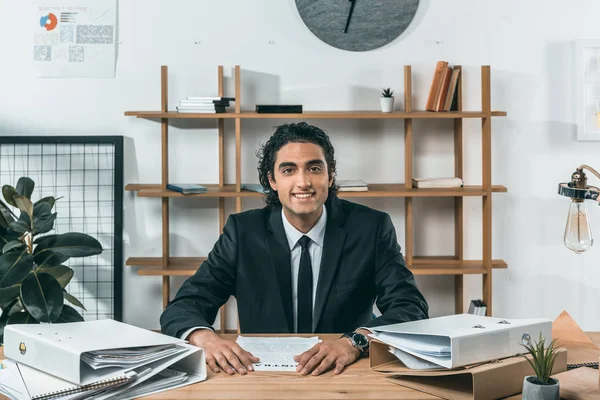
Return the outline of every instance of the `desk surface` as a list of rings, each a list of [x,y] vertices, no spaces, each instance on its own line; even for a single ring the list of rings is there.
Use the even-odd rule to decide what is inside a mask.
[[[316,377],[310,376],[302,376],[296,373],[270,372],[253,372],[245,376],[237,375],[229,376],[223,373],[214,373],[209,370],[207,380],[201,383],[143,398],[151,400],[224,399],[296,399],[300,398],[309,400],[318,399],[439,399],[433,396],[394,384],[386,381],[383,374],[370,371],[368,364],[368,359],[362,359],[346,368],[342,374],[335,376],[329,372]],[[600,333],[588,333],[590,337],[596,344],[600,344]],[[321,339],[326,340],[339,337],[338,335],[319,335]],[[226,339],[234,340],[238,335],[224,335]],[[0,360],[4,357],[0,347]],[[510,399],[517,399],[521,396],[515,396]]]
[[[375,372],[370,370],[368,359],[364,358],[347,367],[341,375],[335,375],[330,371],[319,376],[303,376],[294,372],[253,372],[244,376],[215,373],[209,370],[207,380],[198,384],[146,397],[143,399],[164,400],[205,399],[301,399],[309,400],[316,399],[432,399],[439,400],[438,397],[429,395],[385,381],[383,374]],[[321,340],[339,339],[339,335],[320,335]],[[225,339],[235,340],[238,335],[223,335]]]

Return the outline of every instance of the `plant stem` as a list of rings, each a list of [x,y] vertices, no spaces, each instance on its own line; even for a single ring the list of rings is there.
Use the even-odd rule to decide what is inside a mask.
[[[30,254],[34,253],[33,252],[33,240],[32,236],[30,232],[28,232],[25,237],[25,242],[27,246],[28,252]]]

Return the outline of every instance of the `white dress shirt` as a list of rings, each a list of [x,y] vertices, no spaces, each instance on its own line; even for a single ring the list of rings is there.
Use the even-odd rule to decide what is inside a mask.
[[[291,254],[291,269],[292,289],[293,311],[294,332],[297,332],[298,286],[298,281],[301,253],[302,249],[298,242],[301,237],[305,235],[309,237],[311,241],[308,246],[311,262],[313,276],[312,301],[314,312],[314,307],[321,262],[327,217],[326,207],[322,206],[323,210],[322,214],[319,219],[310,231],[305,234],[297,230],[286,218],[282,208],[282,219]]]
[[[285,233],[290,248],[291,258],[291,270],[294,332],[298,332],[297,331],[298,288],[297,290],[300,263],[301,253],[301,247],[298,242],[301,237],[305,235],[311,239],[308,248],[310,256],[313,275],[313,314],[321,262],[327,217],[326,207],[322,206],[323,212],[319,219],[310,231],[305,234],[296,229],[287,219],[282,208],[281,214]],[[213,329],[210,327],[195,327],[188,330],[182,334],[181,338],[186,340],[191,333],[199,329]]]

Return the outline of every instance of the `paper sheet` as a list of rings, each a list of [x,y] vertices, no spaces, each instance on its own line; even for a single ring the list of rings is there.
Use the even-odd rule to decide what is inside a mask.
[[[33,43],[32,52],[34,67],[37,77],[55,77],[64,78],[75,77],[98,78],[113,78],[115,74],[116,52],[115,42],[116,36],[116,30],[117,0],[36,0],[34,12],[30,19],[33,32]]]
[[[390,346],[389,351],[393,354],[408,368],[416,370],[421,370],[438,369],[441,367],[438,365],[414,356],[399,349],[394,347]]]
[[[12,399],[28,399],[29,397],[27,390],[16,365],[13,361],[6,359],[4,360],[0,360],[2,367],[0,370],[0,393]]]
[[[250,337],[238,336],[236,341],[238,345],[260,359],[260,362],[253,364],[255,371],[295,371],[298,363],[292,358],[310,349],[320,341],[316,336],[311,338],[289,337]]]

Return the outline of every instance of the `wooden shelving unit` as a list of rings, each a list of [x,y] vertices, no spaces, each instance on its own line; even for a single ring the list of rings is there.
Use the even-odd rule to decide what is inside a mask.
[[[140,118],[152,119],[165,118],[188,119],[231,119],[235,118],[244,119],[451,119],[474,118],[482,118],[486,116],[485,113],[476,111],[444,112],[434,113],[427,111],[418,111],[408,112],[396,111],[389,113],[383,113],[376,111],[306,111],[300,114],[296,113],[285,114],[279,113],[274,114],[262,113],[258,113],[251,111],[245,111],[240,113],[232,112],[219,114],[216,118],[214,114],[201,114],[153,111],[127,111],[125,115]],[[492,111],[491,116],[506,116],[506,112],[500,111]]]
[[[488,194],[482,186],[466,186],[462,188],[422,189],[408,188],[402,184],[369,184],[369,192],[339,192],[338,195],[343,198],[357,197],[368,198],[391,197],[446,197],[469,196],[485,196]],[[165,189],[159,184],[127,184],[124,190],[135,191],[139,197],[251,197],[263,197],[260,193],[244,190],[240,192],[236,192],[236,186],[231,184],[220,187],[214,184],[201,184],[208,188],[207,192],[200,194],[191,194],[185,195]],[[494,185],[491,192],[507,192],[507,188],[499,185]]]
[[[405,232],[406,242],[403,251],[407,265],[415,275],[455,275],[455,313],[463,313],[463,276],[467,274],[478,274],[482,276],[483,290],[483,299],[487,305],[488,315],[492,315],[492,269],[504,269],[508,267],[504,260],[492,260],[492,193],[507,193],[507,187],[492,184],[491,173],[491,118],[507,116],[505,111],[491,111],[490,66],[481,66],[481,111],[462,111],[462,72],[458,84],[458,111],[446,112],[433,112],[412,110],[412,75],[410,65],[404,68],[404,97],[405,110],[386,113],[375,111],[310,111],[299,114],[258,114],[254,112],[240,110],[240,66],[235,66],[235,111],[219,114],[181,114],[168,111],[168,70],[165,65],[161,69],[161,106],[159,111],[126,111],[125,116],[159,120],[161,127],[161,159],[162,169],[161,184],[127,184],[124,190],[136,192],[138,197],[159,197],[162,202],[162,257],[130,257],[125,265],[137,266],[139,275],[163,277],[163,307],[170,300],[170,276],[191,276],[206,258],[200,257],[171,257],[169,238],[169,199],[185,195],[165,189],[169,181],[168,164],[168,133],[169,119],[216,119],[218,123],[219,155],[219,184],[202,184],[208,187],[207,193],[185,196],[214,198],[218,201],[219,223],[221,232],[225,222],[225,198],[235,198],[236,212],[242,212],[242,198],[261,197],[261,194],[241,189],[241,121],[245,119],[285,119],[289,120],[326,119],[404,119],[405,167],[404,183],[369,183],[369,192],[340,192],[339,196],[345,198],[405,198]],[[416,189],[411,187],[413,158],[412,149],[413,119],[452,119],[454,128],[454,175],[463,178],[463,137],[462,120],[466,118],[482,119],[482,185],[437,189]],[[434,257],[415,256],[413,239],[415,222],[413,218],[413,200],[422,197],[454,197],[455,237],[455,250],[453,255]],[[463,199],[468,196],[482,197],[482,260],[465,260],[463,250],[464,244]],[[225,119],[234,119],[236,155],[235,184],[224,184],[225,161],[224,154]],[[223,66],[218,66],[218,95],[223,97]],[[225,309],[221,308],[221,331],[225,332]]]

